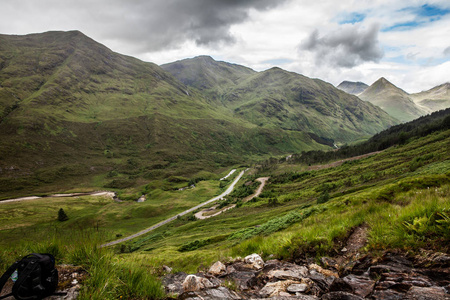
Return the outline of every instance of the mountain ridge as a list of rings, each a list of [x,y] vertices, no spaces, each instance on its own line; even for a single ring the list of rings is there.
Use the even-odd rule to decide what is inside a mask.
[[[358,97],[373,104],[378,106],[395,118],[396,118],[403,122],[410,121],[427,113],[415,104],[410,98],[408,93],[394,85],[385,78],[381,77],[365,90],[365,91],[358,95]]]

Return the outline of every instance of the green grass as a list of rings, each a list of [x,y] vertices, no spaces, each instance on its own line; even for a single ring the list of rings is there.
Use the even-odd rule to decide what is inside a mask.
[[[378,252],[387,249],[395,249],[415,253],[424,248],[448,253],[450,241],[449,221],[450,201],[450,153],[450,130],[435,133],[386,150],[379,154],[331,168],[305,172],[305,166],[271,160],[264,169],[255,167],[252,171],[261,170],[243,181],[260,176],[271,177],[260,196],[214,218],[199,220],[186,215],[145,235],[108,249],[97,249],[91,246],[68,246],[64,240],[79,233],[90,232],[97,237],[91,241],[97,245],[107,240],[115,239],[117,234],[125,235],[139,230],[205,200],[221,190],[218,180],[198,181],[196,189],[181,191],[159,189],[160,182],[146,187],[149,200],[141,204],[131,202],[115,203],[109,200],[90,197],[75,199],[36,200],[32,206],[19,203],[0,204],[0,228],[2,236],[2,268],[17,257],[33,250],[55,253],[59,260],[80,264],[91,270],[84,294],[93,297],[110,297],[114,293],[139,299],[147,297],[141,291],[152,288],[140,286],[145,274],[157,274],[160,266],[164,264],[173,267],[175,271],[195,272],[206,269],[216,260],[227,261],[233,257],[259,253],[266,259],[270,257],[293,260],[332,254],[340,250],[348,235],[355,227],[363,225],[368,228],[368,243],[362,251]],[[62,223],[55,220],[60,206],[67,214],[70,220]],[[120,277],[123,272],[115,272],[117,268],[131,268],[126,278]],[[173,184],[183,183],[186,178],[172,177]],[[329,200],[321,204],[317,200],[326,192]],[[104,255],[111,265],[101,260]],[[411,168],[415,162],[420,162],[419,166]],[[99,220],[99,232],[94,226]],[[102,290],[106,284],[112,289]],[[221,176],[229,172],[223,169]],[[29,238],[24,240],[25,232]]]

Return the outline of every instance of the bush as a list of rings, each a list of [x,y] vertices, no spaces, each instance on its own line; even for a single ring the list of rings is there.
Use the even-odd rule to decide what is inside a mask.
[[[58,212],[58,221],[63,222],[63,221],[67,221],[69,219],[65,212],[64,212],[63,208],[60,208]]]

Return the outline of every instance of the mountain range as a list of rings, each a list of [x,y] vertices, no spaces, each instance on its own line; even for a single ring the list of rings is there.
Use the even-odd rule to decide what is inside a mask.
[[[395,118],[403,122],[407,122],[427,114],[450,107],[450,83],[443,84],[426,91],[410,94],[399,88],[386,79],[382,77],[369,86],[361,82],[356,82],[344,81],[336,87],[340,89],[357,96],[363,100],[370,102],[380,107]]]
[[[204,56],[160,66],[116,53],[78,31],[23,35],[0,35],[0,135],[2,142],[0,153],[0,190],[4,192],[25,192],[63,180],[73,188],[80,185],[122,188],[141,184],[149,180],[179,175],[191,177],[205,170],[213,171],[218,167],[247,162],[249,158],[292,153],[315,149],[329,149],[333,144],[345,143],[370,136],[398,122],[379,108],[344,92],[325,82],[276,68],[258,72],[246,67],[214,60]]]

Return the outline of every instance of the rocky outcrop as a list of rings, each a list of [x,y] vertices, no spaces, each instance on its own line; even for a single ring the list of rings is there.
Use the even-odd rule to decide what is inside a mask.
[[[163,280],[167,293],[173,297],[189,300],[200,299],[272,299],[337,300],[384,299],[421,300],[450,300],[450,257],[443,253],[429,255],[425,252],[419,257],[407,257],[400,254],[387,252],[381,258],[375,258],[369,255],[361,256],[357,261],[347,262],[343,265],[335,264],[333,259],[327,258],[322,259],[322,266],[312,263],[301,265],[289,262],[274,260],[263,261],[259,255],[254,254],[243,259],[237,259],[229,263],[216,262],[207,272],[188,275],[184,273],[168,274]]]

